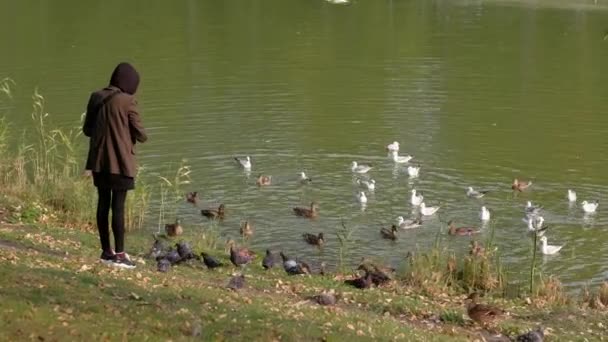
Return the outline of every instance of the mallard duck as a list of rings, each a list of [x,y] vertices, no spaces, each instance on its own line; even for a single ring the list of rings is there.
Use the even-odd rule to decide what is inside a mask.
[[[469,236],[475,234],[480,233],[480,229],[478,231],[476,227],[466,227],[468,226],[460,227],[456,227],[453,221],[449,221],[448,224],[448,234],[451,235]]]
[[[544,340],[544,329],[543,327],[539,327],[526,333],[520,335],[516,337],[515,341],[520,342],[543,342]]]
[[[299,179],[301,184],[307,184],[312,183],[312,179],[308,177],[307,176],[304,171],[300,173],[300,177]]]
[[[212,269],[218,268],[224,266],[223,263],[218,260],[212,256],[202,251],[201,255],[203,259],[203,262],[207,268]]]
[[[371,275],[372,283],[377,286],[380,286],[393,280],[389,273],[393,273],[395,270],[391,268],[381,267],[372,263],[366,262],[364,259],[357,269],[362,270],[367,274]]]
[[[504,314],[504,311],[498,308],[489,305],[481,304],[477,303],[479,295],[475,292],[471,293],[465,301],[467,304],[467,313],[470,318],[474,321],[481,325],[489,324],[494,322]]]
[[[267,248],[265,257],[263,258],[262,265],[264,269],[269,269],[274,267],[275,261],[275,255],[268,249]]]
[[[248,156],[244,156],[246,157],[236,157],[234,158],[239,165],[244,169],[247,171],[250,171],[252,167],[251,158]]]
[[[351,165],[351,171],[355,173],[366,173],[370,171],[373,167],[371,165],[359,164],[355,161],[353,161]]]
[[[318,235],[307,233],[302,234],[303,239],[308,243],[308,244],[313,245],[320,247],[324,244],[324,235],[321,231]]]
[[[272,178],[271,176],[259,175],[256,181],[256,184],[261,187],[262,186],[267,186],[271,185]]]
[[[171,262],[168,260],[164,258],[161,259],[157,261],[157,271],[160,272],[165,273],[169,271],[171,267]]]
[[[468,187],[466,194],[469,197],[478,199],[483,197],[490,191],[486,190],[482,190],[480,191],[476,190],[472,187]]]
[[[396,240],[397,238],[396,231],[397,233],[397,226],[393,224],[391,228],[382,228],[380,231],[381,236],[385,239]]]
[[[228,288],[235,291],[243,288],[245,284],[245,278],[243,274],[239,274],[241,275],[233,276],[229,281],[227,287]]]
[[[481,246],[477,240],[471,240],[469,254],[476,257],[484,256],[485,252],[485,250],[483,246]]]
[[[592,202],[584,201],[582,203],[582,208],[585,213],[592,213],[596,212],[596,211],[599,206],[599,200],[598,202],[597,200]]]
[[[187,202],[192,204],[197,205],[199,202],[198,192],[190,192],[186,194],[186,200]]]
[[[315,202],[311,202],[310,207],[311,208],[297,207],[293,208],[293,210],[296,216],[299,216],[309,218],[314,218],[318,217],[318,206]]]
[[[370,273],[366,273],[364,276],[357,278],[344,280],[344,283],[351,286],[361,289],[367,289],[371,287],[373,283],[372,279],[372,275]]]
[[[400,215],[397,219],[397,223],[400,229],[410,229],[417,228],[421,226],[423,222],[420,218],[409,219],[405,219],[401,216]]]
[[[228,242],[230,249],[230,259],[232,263],[236,266],[246,265],[252,261],[255,255],[254,252],[244,247],[235,247],[235,242],[231,240]]]
[[[440,208],[439,206],[433,207],[427,207],[425,203],[423,202],[421,203],[420,204],[420,213],[424,216],[430,216],[436,213]]]
[[[201,210],[201,214],[205,217],[212,220],[216,220],[217,219],[222,220],[224,219],[225,211],[225,206],[224,204],[220,204],[217,209],[205,209]]]
[[[386,150],[389,152],[397,151],[398,152],[400,148],[400,146],[399,142],[395,141],[393,143],[389,144],[386,146]]]
[[[567,192],[567,197],[569,202],[576,202],[577,200],[577,196],[576,192],[570,189],[568,189]]]
[[[252,225],[248,222],[250,221],[247,221],[243,222],[240,228],[240,233],[244,238],[248,239],[252,237],[254,233],[254,229]]]
[[[187,242],[180,242],[176,244],[176,248],[181,260],[185,261],[196,258],[196,257],[192,250],[190,246]]]
[[[178,236],[183,234],[183,229],[180,223],[180,219],[176,219],[175,223],[165,224],[165,229],[167,236],[173,237]]]
[[[532,181],[523,181],[516,179],[514,179],[514,180],[511,187],[512,189],[513,190],[521,192],[525,190],[532,185]]]

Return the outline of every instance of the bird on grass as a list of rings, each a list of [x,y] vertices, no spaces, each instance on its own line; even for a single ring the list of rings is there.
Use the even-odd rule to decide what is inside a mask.
[[[470,318],[477,323],[481,325],[485,325],[490,324],[495,322],[499,319],[504,315],[504,311],[501,309],[493,306],[477,303],[479,297],[478,293],[474,292],[469,295],[465,301],[467,306],[467,313]]]
[[[182,228],[180,219],[176,219],[174,223],[169,223],[165,225],[165,231],[167,235],[167,236],[172,237],[178,236],[183,234],[183,228]]]
[[[207,268],[212,269],[218,268],[223,266],[225,265],[214,257],[202,251],[201,255],[203,259],[203,262]]]

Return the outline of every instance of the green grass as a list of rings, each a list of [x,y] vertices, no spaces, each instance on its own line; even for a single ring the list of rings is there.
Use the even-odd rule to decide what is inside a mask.
[[[203,340],[248,340],[261,341],[284,340],[292,341],[325,339],[329,341],[349,340],[466,341],[485,333],[467,319],[461,296],[438,294],[428,296],[398,280],[387,287],[362,291],[343,285],[341,275],[317,276],[287,276],[280,268],[265,272],[257,261],[245,270],[247,287],[239,292],[228,291],[224,286],[236,269],[232,267],[211,271],[196,263],[174,267],[168,274],[157,273],[155,263],[147,259],[134,271],[120,271],[99,264],[96,259],[99,253],[96,234],[60,228],[3,224],[0,230],[0,339],[19,340],[32,338],[81,340],[90,339],[186,340],[199,330]],[[605,312],[571,307],[548,310],[525,305],[523,300],[506,300],[494,298],[482,298],[513,313],[496,328],[512,336],[538,324],[552,327],[555,338],[597,340],[607,332],[598,326],[608,318]],[[321,307],[307,298],[330,288],[341,294],[343,298],[336,307]],[[151,239],[128,237],[128,244],[136,254],[145,254]],[[214,254],[228,262],[224,251],[214,250]]]

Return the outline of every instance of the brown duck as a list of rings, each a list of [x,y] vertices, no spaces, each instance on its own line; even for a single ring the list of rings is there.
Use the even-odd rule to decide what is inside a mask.
[[[393,241],[397,239],[397,233],[396,235],[397,230],[397,226],[393,224],[391,228],[382,228],[380,232],[381,236],[385,239],[393,240]]]
[[[226,244],[230,249],[230,259],[232,263],[236,266],[246,265],[252,261],[255,256],[254,252],[244,247],[236,247],[235,241],[231,240]]]
[[[252,225],[248,222],[250,221],[247,221],[243,222],[240,228],[240,233],[244,238],[248,239],[252,237],[254,233],[254,229]]]
[[[322,232],[317,235],[306,233],[302,234],[304,241],[306,241],[308,244],[313,245],[320,247],[324,244],[324,235]]]
[[[448,233],[449,235],[470,236],[481,232],[475,227],[466,227],[468,226],[460,227],[456,227],[453,222],[454,221],[449,221],[448,224]]]
[[[481,304],[477,303],[479,296],[475,291],[469,295],[465,301],[467,304],[467,313],[470,318],[477,323],[481,325],[484,325],[492,323],[503,316],[504,312],[503,310],[489,305]]]
[[[165,225],[165,231],[167,235],[168,236],[173,237],[178,236],[183,234],[183,229],[180,223],[180,219],[176,219],[175,223],[170,223]]]
[[[212,220],[217,220],[215,219],[224,220],[225,208],[224,204],[220,204],[218,208],[216,210],[212,209],[205,209],[201,210],[201,214],[205,217]]]
[[[523,181],[516,179],[515,178],[511,186],[512,190],[521,192],[525,190],[532,185],[532,182],[530,181]]]
[[[267,186],[271,185],[272,179],[272,177],[271,176],[259,175],[257,179],[256,183],[259,187],[263,186]]]
[[[293,208],[293,210],[296,216],[299,216],[309,218],[317,218],[318,216],[318,205],[314,202],[310,203],[310,208],[298,207]]]
[[[198,192],[190,192],[186,194],[186,201],[189,203],[196,205],[198,205],[199,201]]]
[[[372,279],[372,275],[369,273],[367,273],[363,276],[358,278],[345,280],[344,283],[360,289],[367,289],[371,287],[373,283]]]

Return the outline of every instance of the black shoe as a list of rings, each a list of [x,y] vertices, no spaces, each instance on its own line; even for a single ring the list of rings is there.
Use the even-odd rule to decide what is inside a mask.
[[[108,253],[104,251],[101,254],[100,258],[100,262],[107,265],[112,263],[113,262],[115,258],[115,254],[112,252],[113,253]]]
[[[127,254],[123,252],[124,253],[119,253],[115,254],[115,256],[112,262],[112,266],[128,269],[134,269],[136,266],[129,258]]]

